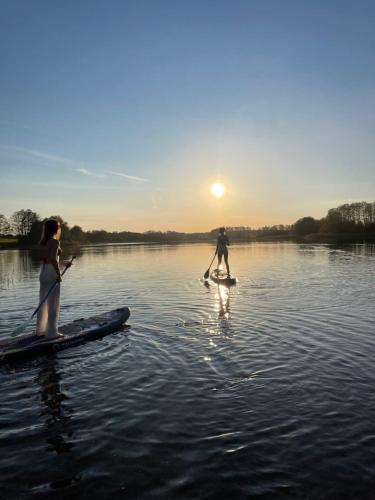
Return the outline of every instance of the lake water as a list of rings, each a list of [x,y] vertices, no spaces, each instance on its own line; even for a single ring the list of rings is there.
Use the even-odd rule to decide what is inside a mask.
[[[227,289],[204,285],[200,279],[209,264],[214,248],[207,244],[183,245],[111,245],[80,248],[75,265],[68,271],[63,281],[61,323],[125,305],[131,308],[131,328],[60,353],[0,368],[0,499],[26,498],[139,499],[326,499],[375,498],[375,342],[374,313],[375,246],[363,245],[335,248],[327,246],[273,243],[232,245],[230,255],[233,274],[239,278],[237,286]],[[39,263],[28,251],[4,250],[0,252],[0,339],[9,336],[13,328],[28,317],[37,303]]]

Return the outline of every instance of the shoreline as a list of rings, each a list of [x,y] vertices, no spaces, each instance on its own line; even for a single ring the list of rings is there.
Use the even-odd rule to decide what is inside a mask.
[[[338,244],[343,243],[375,243],[375,234],[371,233],[366,235],[362,233],[357,234],[317,233],[313,233],[299,238],[295,235],[285,235],[263,236],[244,238],[231,238],[232,244],[239,243],[275,242],[314,243],[334,243]],[[199,238],[173,239],[168,240],[164,239],[149,241],[101,241],[95,242],[61,241],[65,246],[74,247],[81,247],[105,245],[132,245],[136,246],[141,245],[158,245],[200,243],[213,243],[216,241],[212,238],[207,238],[203,239]],[[33,250],[38,249],[38,245],[19,244],[15,238],[0,238],[0,250],[12,249],[27,250]]]

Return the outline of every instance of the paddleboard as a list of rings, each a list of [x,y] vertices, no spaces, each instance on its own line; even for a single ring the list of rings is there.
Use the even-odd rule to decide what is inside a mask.
[[[237,283],[237,279],[234,277],[229,277],[222,271],[214,270],[210,275],[210,279],[214,282],[220,285],[227,286],[227,287],[235,285]]]
[[[34,333],[0,340],[0,362],[9,361],[26,357],[35,356],[51,352],[55,352],[81,344],[87,341],[94,340],[103,337],[120,329],[130,316],[130,311],[128,307],[123,307],[99,315],[84,319],[78,319],[66,325],[59,327],[59,331],[65,336],[50,340],[44,337],[39,336]]]

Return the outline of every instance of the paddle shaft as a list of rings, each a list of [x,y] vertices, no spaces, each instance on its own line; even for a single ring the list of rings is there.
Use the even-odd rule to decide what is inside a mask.
[[[218,248],[216,247],[215,253],[211,262],[208,269],[207,270],[204,275],[205,278],[208,278],[209,276],[210,270],[216,256],[218,251]]]

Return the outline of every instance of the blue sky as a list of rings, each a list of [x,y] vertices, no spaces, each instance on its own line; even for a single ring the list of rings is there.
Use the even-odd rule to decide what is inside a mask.
[[[374,201],[375,180],[374,158],[375,146],[375,3],[371,1],[291,1],[287,0],[207,1],[67,1],[61,2],[4,0],[0,1],[0,212],[9,215],[19,208],[30,208],[45,216],[56,214],[86,229],[101,228],[123,230],[172,229],[189,231],[210,229],[219,225],[258,225],[293,222],[304,215],[323,217],[329,207],[356,200]],[[227,185],[227,194],[219,201],[210,198],[209,187],[218,178]]]

